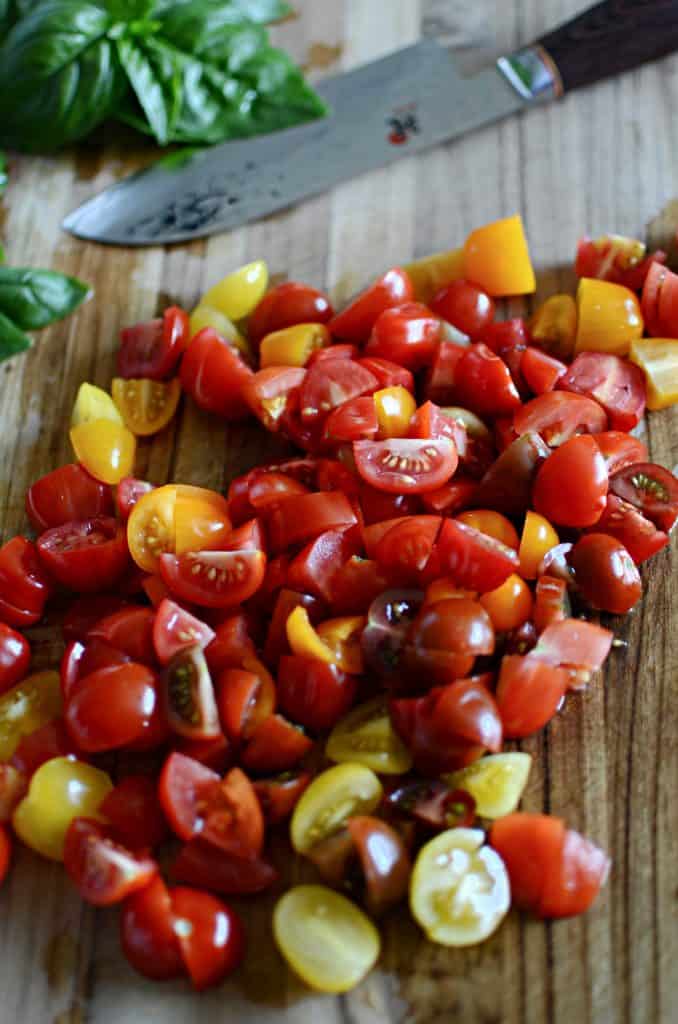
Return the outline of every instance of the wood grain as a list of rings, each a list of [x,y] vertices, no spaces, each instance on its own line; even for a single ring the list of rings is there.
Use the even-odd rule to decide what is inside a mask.
[[[676,865],[678,861],[677,760],[678,589],[669,579],[676,553],[663,552],[644,573],[646,592],[642,606],[617,628],[629,646],[614,651],[604,678],[572,700],[544,734],[523,744],[536,758],[523,806],[557,812],[611,851],[615,863],[610,883],[592,913],[571,921],[545,925],[512,914],[491,942],[468,952],[443,950],[425,942],[403,909],[386,921],[381,969],[345,999],[310,996],[281,965],[270,936],[270,901],[257,901],[246,910],[252,944],[247,966],[229,986],[196,998],[185,985],[149,985],[131,972],[119,953],[115,914],[83,907],[61,870],[23,851],[0,895],[0,1023],[5,1024],[136,1024],[141,1021],[241,1024],[449,1024],[662,1024],[677,1017]],[[577,237],[582,231],[637,233],[676,191],[672,171],[678,164],[678,59],[672,58],[428,153],[355,180],[280,215],[205,242],[162,250],[107,249],[75,241],[58,230],[61,216],[150,154],[85,148],[53,159],[16,158],[0,225],[11,263],[51,265],[92,282],[97,294],[73,319],[42,333],[33,351],[0,367],[0,524],[3,539],[26,527],[22,499],[28,482],[71,457],[64,427],[80,380],[109,383],[119,325],[156,313],[171,299],[190,307],[204,288],[241,262],[265,254],[274,273],[326,286],[340,303],[383,267],[456,244],[477,224],[520,209],[525,219],[539,276],[538,297],[573,285],[570,267]],[[477,0],[472,6],[461,0],[306,0],[276,34],[303,64],[332,63],[322,73],[352,66],[415,40],[424,29],[455,43],[467,59],[490,47],[506,51],[540,36],[581,9],[580,0]],[[175,427],[142,447],[138,470],[157,482],[175,478],[220,487],[236,472],[275,450],[275,441],[254,427],[226,428],[185,403]],[[672,468],[678,461],[678,415],[669,411],[650,417],[646,432],[653,457]],[[52,663],[58,649],[50,629],[35,631],[38,663]],[[288,879],[305,875],[282,845],[276,854]],[[515,300],[508,309],[522,313],[526,304]]]

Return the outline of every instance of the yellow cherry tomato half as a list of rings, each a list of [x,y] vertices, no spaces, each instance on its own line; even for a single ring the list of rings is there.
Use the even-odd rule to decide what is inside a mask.
[[[157,381],[146,379],[130,379],[114,378],[112,382],[112,395],[128,429],[137,436],[150,436],[162,430],[172,419],[177,409],[182,390],[179,379],[175,378],[170,381]]]
[[[373,396],[379,429],[378,438],[394,438],[405,437],[408,432],[411,419],[416,411],[416,401],[410,392],[402,386],[391,386],[375,392]]]
[[[464,277],[464,249],[459,248],[433,254],[408,264],[404,268],[412,283],[414,290],[414,297],[417,302],[428,304],[439,290],[454,281]]]
[[[330,768],[317,775],[303,793],[295,807],[290,824],[290,835],[293,848],[300,853],[306,853],[319,842],[338,832],[345,825],[348,818],[371,813],[378,805],[382,796],[382,786],[374,772],[363,765],[355,763],[345,763]]]
[[[490,223],[474,231],[466,239],[464,246],[464,277],[481,287],[491,296],[495,297],[528,294],[535,292],[536,282],[521,217],[516,215]]]
[[[322,885],[300,885],[289,890],[278,900],[273,915],[273,934],[278,949],[291,968],[311,988],[328,993],[342,993],[354,988],[375,964],[380,952],[380,938],[378,930],[364,912],[344,896]]]
[[[455,828],[441,833],[422,847],[415,862],[410,882],[410,911],[430,940],[444,946],[459,947],[477,944],[490,936],[497,928],[508,911],[510,903],[510,887],[507,871],[499,855],[490,847],[483,844],[485,836],[481,829]]]
[[[517,532],[511,522],[502,514],[490,509],[477,509],[463,512],[456,516],[456,520],[476,529],[482,533],[500,541],[514,550],[518,550],[519,544],[519,538]]]
[[[249,315],[257,305],[265,293],[268,285],[268,265],[262,260],[256,260],[238,269],[225,277],[206,292],[202,298],[200,304],[212,307],[222,313],[232,321],[238,321]]]
[[[249,357],[251,353],[248,343],[229,318],[215,308],[201,303],[191,314],[189,319],[191,339],[203,329],[207,327],[213,328],[220,336],[233,344],[244,356]]]
[[[321,640],[329,649],[332,653],[334,664],[343,671],[354,674],[360,674],[363,670],[363,660],[360,642],[361,634],[367,619],[363,616],[344,616],[325,621],[317,626],[317,633]]]
[[[529,322],[530,333],[534,342],[552,355],[562,360],[570,360],[574,353],[577,330],[577,306],[573,296],[566,294],[555,294],[546,299],[536,310]]]
[[[312,624],[305,608],[298,606],[289,615],[286,622],[286,632],[288,642],[293,653],[299,655],[314,657],[328,664],[334,663],[335,655],[331,648],[325,644]]]
[[[520,574],[524,579],[535,579],[540,564],[547,552],[560,543],[559,537],[555,529],[547,519],[539,514],[532,511],[527,511],[519,546]]]
[[[301,323],[269,333],[262,339],[260,347],[260,368],[275,366],[289,366],[304,367],[314,352],[331,344],[331,338],[328,328],[322,323]]]
[[[632,341],[629,358],[645,372],[647,387],[647,409],[658,410],[678,402],[678,340],[674,339],[643,338]]]
[[[43,763],[31,778],[28,793],[17,806],[14,812],[12,822],[15,832],[25,844],[45,857],[55,860],[62,860],[65,836],[69,826],[75,817],[99,817],[98,808],[113,786],[108,774],[88,764],[69,757],[58,757]]]
[[[59,716],[62,710],[62,701],[59,672],[51,671],[42,671],[27,677],[0,696],[0,762],[9,761],[21,739]]]
[[[123,424],[123,418],[110,394],[103,389],[83,381],[79,388],[71,415],[71,427],[96,420],[107,419],[119,424]]]
[[[231,526],[227,502],[224,496],[213,490],[189,485],[176,484],[176,501],[174,509],[174,552],[179,555],[190,551],[211,550],[219,550],[231,531]]]
[[[533,605],[533,598],[530,588],[521,577],[516,574],[511,574],[500,586],[493,590],[482,594],[479,600],[491,619],[495,630],[503,632],[518,628],[531,617]]]
[[[644,323],[638,298],[629,288],[618,284],[591,278],[581,278],[577,290],[577,304],[578,320],[575,353],[586,351],[598,351],[623,356],[628,355],[631,344],[642,336]]]
[[[453,773],[443,776],[444,780],[453,789],[462,789],[469,793],[475,801],[477,815],[484,818],[496,819],[513,812],[517,807],[526,786],[531,765],[531,756],[523,752],[507,752],[483,757],[469,765]]]
[[[71,428],[70,437],[73,448],[78,460],[91,476],[103,483],[115,486],[124,478],[133,474],[134,462],[136,451],[136,439],[130,430],[122,424],[108,419],[97,419],[91,421],[83,422]]]
[[[412,768],[412,757],[408,749],[393,728],[385,698],[377,697],[353,708],[335,726],[329,736],[326,747],[326,755],[330,760],[341,763],[357,763],[381,774],[403,774]]]
[[[164,553],[175,553],[175,515],[177,492],[177,485],[166,485],[154,489],[141,497],[133,507],[127,524],[127,539],[131,556],[139,567],[149,573],[158,572],[159,556]]]

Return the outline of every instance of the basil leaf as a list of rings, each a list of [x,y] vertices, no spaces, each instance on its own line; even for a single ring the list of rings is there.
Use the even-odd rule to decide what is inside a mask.
[[[88,297],[90,290],[87,285],[76,279],[53,271],[0,266],[0,313],[11,319],[19,330],[32,330],[44,327],[68,315]]]
[[[181,72],[171,52],[159,53],[140,39],[123,37],[118,42],[118,55],[146,119],[139,120],[134,126],[145,131],[148,126],[160,145],[167,145],[180,108],[181,98]]]
[[[289,15],[292,11],[290,5],[280,0],[156,0],[153,11],[154,15],[163,15],[181,7],[192,7],[197,9],[208,6],[222,9],[232,20],[232,24],[237,21],[264,24],[279,20]]]
[[[0,152],[0,196],[2,196],[7,186],[8,180],[6,161],[4,153]]]
[[[27,14],[13,26],[0,47],[0,143],[30,152],[50,150],[83,137],[112,113],[128,88],[120,66],[114,41],[106,35],[114,27],[111,15],[104,6],[84,0],[44,0],[29,8]]]
[[[28,349],[32,343],[31,339],[22,331],[7,317],[0,312],[0,362]]]

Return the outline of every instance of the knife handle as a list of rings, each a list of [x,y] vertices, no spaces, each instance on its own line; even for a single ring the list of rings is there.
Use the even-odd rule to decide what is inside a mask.
[[[566,92],[623,72],[668,54],[678,48],[678,2],[674,0],[608,0],[594,6],[542,37],[537,43],[551,60],[560,78],[559,92]]]

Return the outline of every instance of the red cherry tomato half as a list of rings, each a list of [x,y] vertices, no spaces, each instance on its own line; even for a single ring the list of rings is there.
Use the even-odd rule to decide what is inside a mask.
[[[164,554],[160,557],[160,571],[163,579],[172,594],[179,599],[210,608],[223,608],[232,607],[241,603],[256,592],[264,578],[267,556],[261,551],[245,550],[241,551],[204,551],[177,556]]]
[[[145,665],[129,662],[121,665],[110,665],[79,679],[68,695],[64,716],[69,733],[80,749],[91,753],[125,747],[143,740],[153,729],[159,713],[156,674]]]
[[[251,380],[254,375],[235,349],[212,328],[207,327],[200,331],[191,341],[183,357],[180,372],[181,386],[203,410],[217,414],[230,421],[246,418],[249,414],[249,409],[243,396],[244,388]]]
[[[164,311],[163,318],[121,329],[120,335],[120,348],[118,354],[118,376],[129,379],[146,378],[162,381],[172,373],[189,340],[190,332],[188,316],[183,310],[177,307],[170,307]]]
[[[342,441],[351,442],[355,440],[374,438],[378,431],[378,422],[374,399],[370,396],[361,396],[345,402],[330,413],[325,425],[325,436],[330,441]]]
[[[123,906],[120,921],[121,948],[132,967],[147,978],[162,980],[178,977],[186,972],[175,929],[175,921],[168,889],[160,876],[156,875],[146,887],[128,897]]]
[[[456,404],[469,409],[481,417],[486,416],[509,415],[521,406],[520,398],[508,367],[505,362],[483,343],[476,343],[464,351],[454,370],[454,392]]]
[[[497,703],[503,726],[505,736],[509,738],[523,738],[543,728],[558,710],[567,689],[568,677],[565,671],[530,656],[507,655],[502,660],[497,691]]]
[[[365,367],[351,360],[328,358],[310,369],[303,380],[300,391],[300,411],[302,420],[311,421],[327,416],[332,410],[361,395],[370,394],[378,388],[378,381]]]
[[[205,655],[210,672],[215,679],[223,669],[229,667],[238,667],[242,662],[243,657],[249,654],[254,654],[254,646],[250,636],[248,620],[242,612],[228,617],[217,626],[215,638],[205,651]]]
[[[678,516],[678,480],[669,470],[652,463],[635,463],[615,472],[610,481],[610,489],[613,494],[639,509],[645,517],[651,520],[658,529],[668,532],[672,529]]]
[[[40,536],[37,545],[40,558],[51,575],[66,587],[81,593],[108,589],[118,582],[130,563],[125,528],[111,517],[99,517],[77,522],[70,522],[46,531]]]
[[[639,423],[645,413],[646,389],[644,373],[638,366],[617,356],[598,352],[582,352],[575,359],[565,374],[560,379],[558,387],[596,400],[608,415],[611,430],[630,431]]]
[[[542,464],[537,473],[532,493],[534,509],[555,524],[573,527],[590,527],[599,520],[604,509],[608,490],[608,475],[605,462],[593,437],[586,435],[572,437],[564,443]]]
[[[162,665],[168,664],[176,654],[195,645],[204,650],[214,639],[216,634],[208,625],[171,600],[165,598],[157,607],[153,627],[153,644],[157,658]]]
[[[147,775],[130,775],[121,779],[107,795],[101,804],[99,810],[108,823],[115,839],[131,850],[144,849],[153,849],[165,840],[170,833],[159,802],[155,780]]]
[[[641,596],[642,586],[640,576],[631,555],[618,540],[603,533],[592,532],[580,538],[574,546],[569,557],[581,595],[594,608],[618,614],[625,614],[634,606]]]
[[[377,380],[379,389],[396,386],[401,386],[410,392],[414,392],[414,379],[411,372],[398,364],[390,360],[374,357],[365,357],[358,360],[359,364],[369,371]],[[335,352],[339,346],[335,345],[326,351]]]
[[[0,695],[20,681],[27,674],[31,656],[30,645],[23,635],[4,623],[0,621]]]
[[[559,381],[567,371],[567,366],[559,360],[535,347],[527,346],[523,351],[520,363],[520,372],[528,388],[537,396],[552,391]]]
[[[174,879],[189,885],[202,887],[224,895],[248,895],[258,893],[270,887],[278,878],[278,871],[265,860],[260,857],[241,858],[230,855],[198,838],[185,844],[171,867],[171,874]],[[260,783],[255,783],[255,789]]]
[[[351,531],[340,532],[335,530],[329,530],[321,534],[307,545],[302,550],[290,563],[286,581],[288,588],[305,594],[309,594],[329,602],[332,594],[332,581],[339,569],[354,555],[358,554],[358,545]]]
[[[269,431],[277,431],[283,425],[284,417],[293,394],[297,393],[307,374],[306,369],[295,367],[268,367],[248,376],[241,388],[242,397],[250,410],[263,424]]]
[[[343,493],[336,491],[323,492],[287,498],[271,511],[268,521],[268,532],[271,548],[275,551],[287,550],[291,545],[303,543],[329,530],[344,530],[357,524],[357,518],[349,501]]]
[[[578,619],[569,618],[550,623],[543,631],[533,652],[533,657],[538,658],[552,665],[573,667],[595,671],[601,668],[610,650],[613,638],[612,632],[595,624]]]
[[[150,665],[155,664],[155,652],[153,642],[153,629],[155,618],[155,611],[147,607],[130,605],[122,608],[118,611],[104,617],[91,626],[86,635],[86,640],[100,640],[128,655],[132,660]]]
[[[119,518],[126,522],[134,506],[140,498],[154,489],[154,485],[147,481],[131,477],[124,477],[116,487],[116,496],[115,503]],[[87,518],[87,516],[74,516],[71,518]]]
[[[385,310],[413,300],[414,292],[411,280],[405,271],[399,268],[393,268],[380,278],[342,311],[331,319],[328,325],[332,335],[345,341],[361,342],[367,339],[379,315]]]
[[[334,311],[327,297],[321,292],[309,285],[296,282],[283,282],[270,290],[261,300],[249,318],[247,326],[248,339],[257,346],[265,335],[297,324],[308,323],[327,323],[334,316]]]
[[[300,797],[312,780],[313,776],[309,772],[293,771],[269,778],[257,780],[253,784],[262,808],[266,824],[275,825],[289,818]]]
[[[378,490],[394,493],[420,493],[438,488],[452,476],[457,466],[458,457],[454,443],[448,437],[437,440],[391,439],[377,442],[367,441],[354,442],[353,448],[357,469],[363,479]]]
[[[24,628],[34,624],[40,619],[52,588],[48,574],[38,555],[36,545],[22,536],[16,536],[4,544],[0,549],[0,618],[12,626]]]
[[[64,700],[68,699],[75,687],[78,680],[102,668],[114,665],[121,665],[131,661],[130,656],[101,640],[93,639],[84,644],[79,641],[71,641],[66,648],[62,657],[60,665],[60,673],[61,689]]]
[[[619,498],[615,494],[609,493],[607,499],[605,508],[601,517],[592,529],[598,533],[603,533],[615,538],[624,546],[637,565],[641,564],[668,544],[669,540],[668,534],[660,530],[634,506]]]
[[[234,667],[224,669],[217,679],[217,699],[220,721],[227,736],[236,743],[250,737],[260,723],[274,712],[277,695],[276,688],[269,674],[264,671],[252,671],[241,668]]]
[[[119,902],[132,893],[147,886],[158,870],[157,863],[147,855],[142,853],[136,854],[113,840],[108,831],[100,822],[84,818],[75,818],[70,825],[66,834],[64,850],[64,864],[67,872],[76,885],[83,899],[96,906],[108,906]]]
[[[245,954],[245,935],[243,926],[237,914],[214,896],[196,889],[181,887],[170,889],[170,896],[174,918],[174,929],[178,939],[180,949],[194,988],[199,991],[219,983],[239,965]]]
[[[640,291],[653,263],[665,264],[667,256],[661,249],[644,256],[645,246],[637,240],[617,235],[594,238],[584,237],[578,241],[575,265],[575,272],[578,277],[596,278],[624,285],[634,291]]]
[[[312,741],[297,727],[278,714],[274,714],[265,719],[253,733],[242,754],[242,763],[247,770],[259,774],[268,774],[286,771],[296,766],[301,759],[309,752],[313,745]]]
[[[517,552],[500,541],[483,533],[475,528],[451,519],[445,519],[438,538],[438,551],[440,562],[441,576],[449,575],[460,588],[483,593],[497,588],[513,573],[518,572],[519,562]]]
[[[434,315],[429,308],[420,303],[411,302],[385,310],[379,316],[374,325],[365,349],[366,356],[386,359],[402,366],[411,371],[417,370],[429,364],[441,339],[441,326],[439,317]]]
[[[455,393],[454,386],[457,368],[466,351],[464,347],[449,341],[443,341],[438,345],[431,364],[426,374],[424,385],[424,397],[429,400],[440,405],[452,404],[455,400]]]
[[[539,396],[526,404],[514,416],[514,428],[519,435],[531,432],[539,433],[544,441],[552,447],[557,447],[578,433],[590,433],[595,434],[607,430],[608,420],[607,415],[601,406],[594,400],[581,395],[556,391]]]
[[[331,729],[341,717],[349,711],[353,703],[357,688],[357,678],[319,659],[298,655],[284,655],[280,658],[277,679],[278,698],[281,710],[293,721],[317,733]]]
[[[495,303],[482,289],[468,281],[460,279],[452,282],[437,292],[432,301],[431,307],[438,315],[474,340],[483,338],[483,330],[494,320],[495,310]]]
[[[378,564],[399,580],[417,582],[421,573],[425,570],[431,558],[442,521],[438,516],[419,515],[405,518],[397,522],[383,535],[374,548],[374,557]]]
[[[296,495],[309,493],[309,489],[303,484],[292,477],[280,472],[271,471],[258,474],[252,477],[248,487],[248,501],[254,511],[259,512],[269,506],[277,503],[284,498]]]
[[[113,511],[113,503],[110,487],[94,479],[79,464],[67,464],[45,475],[32,484],[26,495],[26,510],[32,526],[39,532],[72,521],[86,520],[94,517],[111,515]]]
[[[648,453],[645,445],[632,435],[619,431],[604,431],[596,435],[596,442],[606,462],[608,473],[610,477],[615,473],[629,465],[646,461]]]

